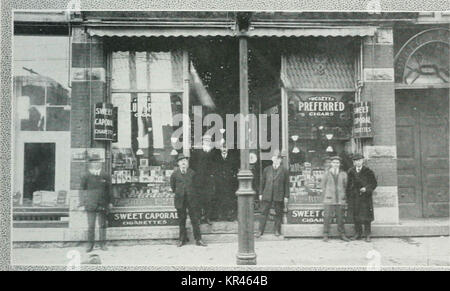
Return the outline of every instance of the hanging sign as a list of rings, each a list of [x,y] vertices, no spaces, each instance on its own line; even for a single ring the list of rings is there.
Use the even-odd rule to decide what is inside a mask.
[[[95,103],[94,120],[94,132],[93,136],[94,140],[110,140],[108,141],[114,140],[114,135],[115,131],[114,124],[114,113],[115,111],[112,104],[102,103]]]
[[[353,138],[369,138],[373,137],[373,134],[371,118],[371,106],[370,102],[358,102],[354,104],[353,111],[354,118],[353,119]]]

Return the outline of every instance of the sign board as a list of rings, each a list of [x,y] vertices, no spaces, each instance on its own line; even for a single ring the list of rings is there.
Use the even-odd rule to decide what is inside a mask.
[[[118,113],[114,109],[112,104],[102,103],[96,103],[94,111],[94,129],[93,127],[94,132],[93,134],[94,140],[107,140],[111,141],[114,140],[114,135],[116,131],[114,124],[114,119],[117,119],[117,115],[114,117],[114,113]]]
[[[174,226],[178,225],[178,216],[176,211],[137,211],[129,212],[123,211],[125,212],[116,212],[110,213],[108,219],[109,227],[121,227],[144,226]]]
[[[289,209],[287,215],[287,224],[323,224],[323,217],[324,209]],[[348,215],[348,211],[346,209],[344,212],[344,219],[345,223],[352,223],[352,218]],[[332,222],[334,224],[336,223],[336,219],[337,218],[333,217]]]
[[[298,103],[298,111],[310,117],[323,117],[334,116],[337,114],[344,112],[346,106],[344,102],[338,101],[335,97],[331,96],[309,96],[306,101],[300,100]]]
[[[353,138],[368,138],[373,137],[372,123],[371,118],[371,102],[358,102],[354,104],[353,111],[354,118],[353,119]]]

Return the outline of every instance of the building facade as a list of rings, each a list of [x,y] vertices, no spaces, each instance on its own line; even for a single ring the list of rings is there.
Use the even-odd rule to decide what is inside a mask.
[[[15,158],[13,199],[14,228],[13,241],[77,241],[86,239],[86,213],[81,205],[85,194],[80,189],[80,181],[91,161],[101,161],[112,180],[113,207],[108,218],[110,239],[156,239],[177,237],[177,217],[168,180],[174,168],[177,153],[191,154],[191,148],[185,142],[193,137],[193,125],[175,122],[175,116],[181,112],[195,120],[193,106],[201,106],[204,115],[213,112],[222,116],[239,113],[239,36],[248,39],[249,108],[252,113],[277,113],[280,121],[279,146],[286,158],[285,165],[290,170],[290,199],[286,209],[283,231],[284,236],[312,236],[321,234],[322,212],[320,181],[328,156],[338,154],[343,158],[345,170],[351,166],[350,155],[357,152],[364,153],[368,164],[376,174],[379,185],[374,196],[375,224],[374,235],[404,235],[399,225],[412,219],[444,218],[449,216],[448,105],[449,89],[449,31],[450,15],[410,13],[335,13],[323,12],[295,13],[167,12],[87,11],[67,13],[34,13],[17,11],[14,20],[14,154]],[[251,151],[255,191],[259,191],[258,176],[275,148],[263,149],[259,146]],[[213,233],[236,233],[236,223],[219,223],[202,230]],[[183,132],[183,148],[177,148],[172,136],[175,131]],[[44,239],[39,233],[45,227],[48,234]]]

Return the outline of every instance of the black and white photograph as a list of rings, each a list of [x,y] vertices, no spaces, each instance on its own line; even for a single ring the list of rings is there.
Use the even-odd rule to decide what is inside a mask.
[[[98,9],[88,0],[60,1],[59,7],[38,7],[39,1],[2,1],[2,24],[9,22],[2,35],[2,71],[2,164],[2,205],[5,243],[9,252],[4,269],[49,267],[60,270],[113,269],[124,267],[165,270],[189,268],[215,270],[309,270],[450,270],[449,169],[450,8],[448,1],[436,1],[434,6],[408,6],[406,2],[377,0],[353,1],[343,6],[284,3],[289,8],[244,5],[215,7],[164,8],[102,3]],[[269,278],[254,278],[261,286]],[[189,280],[178,285],[200,284]]]

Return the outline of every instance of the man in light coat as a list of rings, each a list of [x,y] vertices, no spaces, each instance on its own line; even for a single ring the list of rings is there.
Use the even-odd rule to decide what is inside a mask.
[[[344,221],[344,213],[346,202],[347,178],[346,172],[340,169],[341,159],[338,155],[330,158],[331,162],[330,168],[323,173],[322,182],[324,212],[324,219],[323,240],[328,242],[331,221],[335,213],[337,219],[338,231],[340,238],[345,241],[350,241],[345,234]]]

